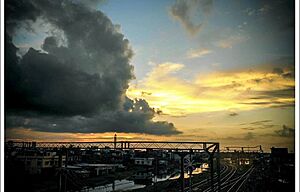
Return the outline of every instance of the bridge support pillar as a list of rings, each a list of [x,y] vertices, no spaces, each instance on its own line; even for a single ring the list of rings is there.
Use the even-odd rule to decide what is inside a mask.
[[[209,160],[210,174],[210,185],[211,191],[215,192],[214,187],[215,184],[214,179],[214,160],[215,158],[216,170],[216,177],[215,181],[218,181],[216,182],[217,188],[217,190],[220,192],[221,190],[220,172],[220,150],[219,143],[216,143],[211,153],[207,149],[205,150],[206,152],[209,156]]]
[[[209,159],[210,163],[209,167],[210,165],[210,178],[211,190],[214,192],[214,161],[213,154]]]
[[[185,156],[189,154],[188,152],[176,152],[176,154],[177,154],[181,157],[180,168],[181,172],[180,172],[181,188],[181,192],[182,192],[186,191],[184,190],[185,186],[184,171],[184,160]]]
[[[181,176],[180,174],[181,182],[181,192],[184,192],[185,183],[184,176],[184,159],[185,155],[181,155]]]

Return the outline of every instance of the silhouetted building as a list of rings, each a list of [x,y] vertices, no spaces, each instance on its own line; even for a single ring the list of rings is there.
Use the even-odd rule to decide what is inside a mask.
[[[292,191],[294,190],[295,170],[295,163],[294,154],[289,154],[287,148],[276,148],[272,147],[271,150],[270,161],[270,165],[271,173],[270,171],[271,179],[270,177],[271,183],[271,185],[275,191]]]
[[[19,161],[23,162],[25,166],[25,170],[30,174],[40,174],[43,172],[41,171],[46,171],[60,166],[59,163],[59,155],[56,154],[56,152],[47,152],[43,153],[25,154],[16,155],[16,159]],[[66,156],[62,156],[62,166],[64,166],[65,162]]]

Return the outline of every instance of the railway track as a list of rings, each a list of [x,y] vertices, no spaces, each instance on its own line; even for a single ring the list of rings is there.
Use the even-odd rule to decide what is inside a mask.
[[[235,175],[237,171],[237,167],[232,165],[231,168],[232,166],[232,168],[229,173],[227,173],[223,178],[222,176],[220,180],[221,182],[221,187],[222,185],[222,184],[227,183],[231,181],[230,179]],[[204,190],[202,191],[205,192],[210,192],[213,190],[209,187]],[[214,189],[216,189],[217,186],[218,188],[218,185],[215,181],[214,185]]]
[[[241,190],[243,185],[247,180],[255,168],[256,167],[252,166],[243,173],[239,175],[237,167],[232,165],[224,165],[225,168],[223,170],[220,175],[221,175],[221,180],[220,178],[221,184],[221,191],[228,192],[237,192]],[[192,184],[192,191],[211,192],[212,192],[212,190],[210,184],[210,179],[206,179],[200,182]],[[214,176],[214,191],[217,191],[218,184],[217,183],[217,178],[218,177]],[[190,191],[187,189],[186,187],[186,191]]]
[[[192,184],[192,188],[197,188],[203,185],[205,185],[209,183],[210,182],[210,178],[207,178],[199,182],[195,183]],[[226,171],[230,168],[229,167],[228,165],[224,165],[224,167],[220,172],[220,174],[221,178],[223,174],[227,172]],[[216,180],[217,176],[217,174],[214,175],[214,180]],[[189,189],[189,187],[187,187],[184,189],[188,191]]]
[[[228,187],[230,188],[225,191],[227,192],[238,192],[241,188],[245,182],[249,177],[253,171],[254,169],[253,165],[252,167],[247,170],[243,175],[237,177],[234,181],[230,183],[227,187]]]
[[[220,172],[221,181],[229,177],[231,177],[232,174],[235,173],[236,169],[236,167],[231,165],[224,164],[224,166],[222,170]],[[193,191],[199,191],[204,188],[207,188],[207,186],[210,186],[210,178],[207,178],[199,182],[195,183],[192,184],[192,187]],[[215,174],[213,178],[215,183],[214,186],[217,186],[217,175]],[[184,189],[187,191],[189,191],[189,187],[188,187]]]

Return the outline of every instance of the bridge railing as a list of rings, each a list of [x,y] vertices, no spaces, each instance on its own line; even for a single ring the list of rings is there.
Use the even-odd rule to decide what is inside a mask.
[[[47,148],[76,148],[87,149],[91,148],[104,149],[133,149],[148,150],[146,149],[155,150],[164,150],[191,151],[189,150],[198,151],[205,151],[209,152],[213,150],[220,143],[210,142],[175,142],[153,141],[119,141],[115,142],[5,142],[9,146],[24,148],[23,147]]]

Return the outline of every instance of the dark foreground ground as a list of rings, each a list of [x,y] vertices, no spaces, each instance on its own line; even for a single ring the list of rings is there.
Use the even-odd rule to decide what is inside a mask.
[[[250,165],[236,166],[238,165],[223,162],[221,167],[220,180],[220,185],[221,191],[267,192],[272,191],[276,192],[279,191],[290,192],[295,191],[294,183],[295,185],[294,169],[286,167],[279,174],[272,165],[263,163],[257,163]],[[5,192],[14,192],[18,191],[33,192],[51,192],[58,191],[59,180],[59,174],[56,172],[46,175],[30,175],[26,173],[22,164],[15,162],[6,161],[5,166]],[[82,182],[89,187],[102,185],[110,183],[115,179],[120,179],[129,178],[140,168],[132,167],[129,169],[117,172],[113,175],[102,176],[98,177],[86,178],[81,181]],[[200,191],[207,192],[212,191],[212,188],[209,171],[193,176],[190,183],[190,179],[185,179],[185,191]],[[168,192],[175,192],[180,191],[181,183],[180,179],[169,180],[148,185],[145,188],[133,190],[135,192],[153,192],[157,191]],[[79,191],[79,189],[74,188],[69,181],[67,184],[67,191]],[[216,175],[213,180],[214,184],[214,191],[218,188]]]

